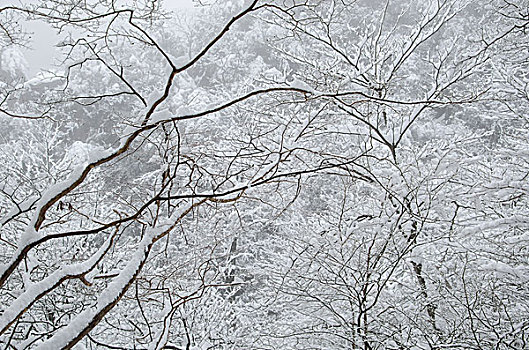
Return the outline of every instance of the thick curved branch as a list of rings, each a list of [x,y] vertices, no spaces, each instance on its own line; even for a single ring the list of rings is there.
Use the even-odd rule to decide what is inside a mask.
[[[11,325],[15,322],[36,302],[59,286],[67,280],[73,279],[82,278],[96,266],[103,258],[112,246],[117,230],[111,236],[90,259],[83,262],[64,267],[42,280],[29,286],[4,312],[0,318],[0,335],[7,331]]]

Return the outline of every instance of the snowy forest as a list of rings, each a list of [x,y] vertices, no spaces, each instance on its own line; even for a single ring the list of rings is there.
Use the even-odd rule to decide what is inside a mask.
[[[192,9],[171,9],[172,0],[0,0],[0,349],[254,349],[265,350],[360,349],[364,350],[529,349],[529,0],[195,0]],[[53,67],[29,74],[27,54],[38,55],[28,23],[48,26],[58,39]]]

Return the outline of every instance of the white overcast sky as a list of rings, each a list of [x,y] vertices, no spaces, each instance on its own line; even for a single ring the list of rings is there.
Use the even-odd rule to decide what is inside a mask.
[[[31,49],[25,50],[23,51],[29,66],[28,76],[30,77],[34,76],[39,71],[51,68],[53,63],[56,50],[54,46],[57,43],[58,39],[54,31],[47,25],[41,22],[36,21],[26,22],[25,26],[28,31],[32,33],[32,38]],[[182,10],[193,7],[192,0],[165,0],[164,3],[168,9],[178,10]],[[16,0],[0,0],[0,2],[15,3],[20,2]]]

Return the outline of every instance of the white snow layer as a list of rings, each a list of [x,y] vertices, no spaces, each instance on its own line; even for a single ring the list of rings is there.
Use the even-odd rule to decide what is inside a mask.
[[[120,274],[113,280],[101,294],[98,299],[96,304],[82,312],[65,327],[62,328],[50,338],[36,348],[42,350],[50,350],[61,349],[67,345],[80,334],[83,330],[87,328],[95,316],[101,312],[106,307],[119,298],[124,289],[134,277],[137,271],[147,257],[146,251],[156,234],[154,230],[149,234],[145,234],[136,251]]]
[[[36,301],[40,294],[49,290],[63,278],[69,275],[79,275],[87,272],[94,268],[98,261],[107,250],[113,239],[109,238],[91,258],[83,262],[63,267],[39,282],[31,284],[4,312],[0,318],[0,331],[9,324],[24,310],[32,305],[32,303]]]
[[[138,247],[126,266],[121,272],[107,287],[100,295],[96,304],[82,312],[65,327],[60,329],[53,336],[42,343],[36,348],[40,350],[53,350],[62,348],[72,341],[76,337],[87,327],[96,315],[119,298],[127,286],[134,278],[140,267],[148,257],[149,246],[151,245],[156,237],[166,230],[172,227],[169,223],[147,231],[138,246]],[[169,222],[176,220],[184,210],[182,209],[173,215],[168,221]]]

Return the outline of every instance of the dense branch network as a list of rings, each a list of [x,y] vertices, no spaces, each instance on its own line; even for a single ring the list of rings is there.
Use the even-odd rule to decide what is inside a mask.
[[[522,144],[528,127],[522,120],[528,100],[522,45],[529,20],[523,4],[491,2],[492,9],[481,9],[477,3],[452,0],[420,2],[388,1],[378,5],[356,1],[239,1],[205,6],[185,28],[186,15],[171,17],[157,1],[138,3],[93,0],[82,3],[58,0],[26,5],[0,7],[0,48],[24,44],[24,31],[12,23],[12,19],[45,21],[63,35],[64,68],[31,80],[7,72],[0,86],[0,115],[17,134],[0,134],[2,148],[0,244],[7,247],[0,270],[0,342],[7,348],[69,349],[79,344],[96,348],[280,348],[285,349],[488,348],[514,348],[523,346],[529,324],[520,317],[528,304],[516,304],[513,296],[527,296],[523,285],[527,252],[513,247],[526,240],[527,157]],[[219,24],[212,17],[227,18]]]

